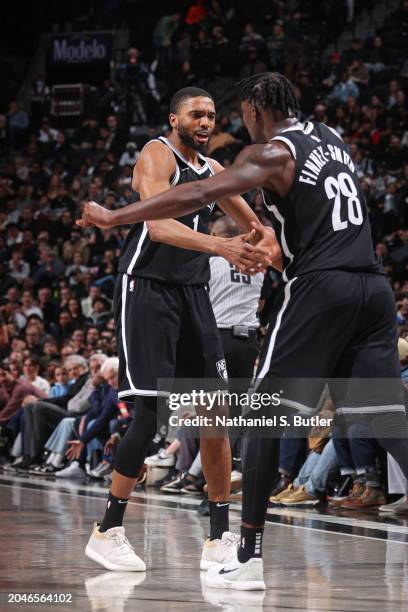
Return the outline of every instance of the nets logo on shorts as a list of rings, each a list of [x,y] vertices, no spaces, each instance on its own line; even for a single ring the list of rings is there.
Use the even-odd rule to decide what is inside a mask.
[[[129,284],[129,291],[132,292],[134,291],[135,285],[135,281],[136,280],[132,279]]]
[[[225,359],[223,359],[216,362],[216,364],[217,370],[220,377],[224,382],[228,382],[228,376]]]

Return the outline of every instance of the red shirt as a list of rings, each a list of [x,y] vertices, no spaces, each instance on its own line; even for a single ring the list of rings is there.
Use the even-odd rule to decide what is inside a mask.
[[[23,399],[29,395],[34,395],[39,399],[44,399],[48,397],[44,392],[35,387],[30,383],[25,381],[15,380],[9,388],[3,385],[0,386],[0,424],[3,424],[10,420],[16,413],[22,405]]]

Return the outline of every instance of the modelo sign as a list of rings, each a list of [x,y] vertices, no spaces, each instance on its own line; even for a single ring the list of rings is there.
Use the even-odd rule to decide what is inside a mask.
[[[83,40],[80,41],[76,44],[71,44],[66,40],[55,40],[53,50],[53,61],[56,62],[78,63],[102,60],[106,59],[107,50],[105,45],[93,38],[92,41],[87,42]]]
[[[47,57],[48,76],[51,84],[77,82],[99,83],[105,78],[109,78],[109,68],[112,55],[112,35],[107,32],[94,32],[90,33],[84,33],[50,36]]]
[[[68,36],[54,37],[52,41],[52,49],[51,62],[75,63],[109,62],[111,57],[112,39],[110,35],[100,34],[76,37],[72,36]]]

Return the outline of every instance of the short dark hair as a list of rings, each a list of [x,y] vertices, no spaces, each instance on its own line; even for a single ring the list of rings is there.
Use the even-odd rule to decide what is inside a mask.
[[[241,81],[237,84],[239,88],[239,96],[241,101],[246,101],[259,107],[267,111],[279,111],[286,117],[296,116],[300,109],[298,100],[291,83],[283,74],[276,72],[266,72],[254,75]]]
[[[216,226],[221,227],[221,232],[224,237],[231,238],[240,235],[240,230],[238,226],[235,221],[231,218],[227,216],[221,216],[213,223],[213,228]]]
[[[39,368],[39,370],[41,366],[41,362],[38,356],[34,355],[30,355],[24,358],[23,364],[26,361],[30,361],[32,365]]]
[[[186,87],[179,90],[175,93],[171,99],[170,104],[170,110],[169,108],[171,114],[177,114],[181,104],[186,100],[190,98],[201,97],[205,97],[209,98],[214,101],[213,96],[207,91],[203,89],[196,87]]]

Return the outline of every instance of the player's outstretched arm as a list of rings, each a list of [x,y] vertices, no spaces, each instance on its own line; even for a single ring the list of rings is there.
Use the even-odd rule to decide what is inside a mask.
[[[252,145],[244,149],[229,168],[207,179],[197,181],[178,186],[138,202],[114,211],[110,211],[93,202],[89,202],[85,205],[82,217],[77,223],[83,227],[94,225],[104,228],[136,223],[141,221],[174,218],[199,210],[208,204],[225,198],[243,193],[267,183],[272,184],[275,179],[278,183],[285,173],[286,166],[292,158],[286,148],[281,146],[267,144],[265,145]]]
[[[267,243],[258,246],[249,244],[250,240],[255,238],[256,231],[249,225],[248,232],[244,235],[228,239],[210,236],[196,231],[173,218],[146,221],[150,239],[155,242],[160,242],[176,247],[208,253],[221,255],[240,269],[253,273],[268,266],[272,260],[272,254]],[[149,146],[144,148],[135,168],[132,184],[134,190],[139,192],[142,201],[125,208],[138,210],[146,199],[154,199],[157,195],[169,191],[171,197],[170,213],[171,217],[178,216],[174,209],[177,210],[175,194],[176,188],[168,189],[171,177],[175,170],[175,159],[169,149],[160,143],[152,142]],[[117,219],[111,212],[95,203],[88,203],[88,213],[85,209],[80,225],[94,224],[100,227],[110,227],[133,222],[134,212],[123,221],[121,216]],[[105,215],[107,220],[105,225]]]

